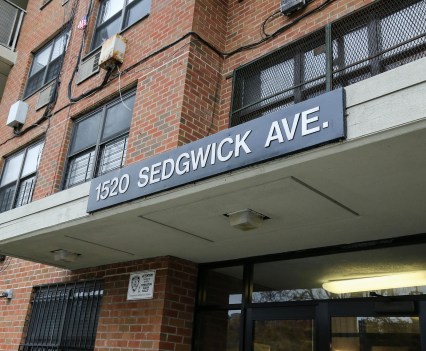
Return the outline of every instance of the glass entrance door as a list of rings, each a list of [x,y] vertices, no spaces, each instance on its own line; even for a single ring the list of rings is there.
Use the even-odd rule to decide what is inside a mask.
[[[292,350],[303,351],[311,351],[315,349],[315,343],[316,335],[314,307],[310,306],[300,306],[298,307],[292,307],[272,309],[249,309],[247,314],[248,320],[247,335],[249,342],[248,349],[251,351],[288,351]]]
[[[374,299],[370,299],[366,301],[347,302],[341,301],[328,303],[329,311],[331,337],[330,346],[331,351],[422,351],[421,330],[419,314],[419,301],[383,299],[381,300]]]
[[[403,351],[420,350],[420,336],[419,317],[397,316],[375,317],[367,317],[358,316],[354,317],[332,317],[332,327],[331,350],[336,351],[344,350],[347,351]]]
[[[425,311],[425,302],[420,301],[400,300],[396,301],[376,298],[353,301],[348,300],[330,301],[323,301],[311,306],[299,306],[256,308],[248,308],[247,313],[246,334],[244,351],[425,351],[424,341],[425,321],[421,317]]]

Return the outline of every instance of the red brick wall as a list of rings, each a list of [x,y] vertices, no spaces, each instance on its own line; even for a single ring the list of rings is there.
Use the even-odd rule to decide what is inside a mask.
[[[125,91],[133,86],[137,89],[126,160],[130,164],[228,128],[232,83],[230,76],[235,69],[348,13],[374,0],[336,0],[323,10],[308,17],[275,38],[256,48],[225,58],[198,40],[188,38],[140,63],[139,61],[164,46],[177,40],[190,31],[195,31],[219,50],[228,52],[261,39],[261,25],[266,18],[279,9],[280,0],[152,0],[151,15],[122,33],[129,41],[121,71],[135,67],[119,77],[116,72],[103,90],[71,105],[67,96],[68,83],[76,63],[83,33],[75,28],[87,8],[88,0],[79,1],[61,76],[61,88],[49,125],[46,121],[23,136],[14,137],[12,129],[4,126],[11,104],[21,99],[34,52],[59,32],[76,0],[70,0],[64,8],[59,1],[52,1],[40,11],[41,0],[30,0],[17,47],[18,59],[11,71],[0,106],[0,168],[5,157],[22,147],[45,135],[45,147],[41,160],[33,201],[59,191],[74,119],[117,96],[119,86]],[[105,282],[105,294],[102,306],[96,345],[96,350],[189,350],[192,330],[196,270],[193,264],[173,258],[157,258],[150,260],[126,263],[71,272],[16,259],[0,264],[0,290],[14,288],[15,299],[9,301],[0,299],[0,350],[16,350],[20,342],[33,285],[82,279],[103,278]],[[129,273],[146,269],[158,269],[154,300],[129,302],[125,299]],[[99,85],[106,72],[102,71],[79,85],[72,84],[72,95],[77,96]],[[30,107],[25,128],[43,116],[44,108],[34,111],[38,93],[26,99]],[[271,18],[265,27],[267,33],[271,33],[296,18],[278,15]],[[90,18],[83,56],[88,54],[99,1],[94,1],[94,9]],[[325,0],[313,0],[303,13],[321,4]]]
[[[0,299],[0,350],[17,350],[22,338],[33,286],[51,283],[76,281],[102,278],[104,293],[101,304],[95,349],[101,351],[116,349],[127,350],[163,350],[190,351],[197,271],[195,264],[172,257],[159,257],[159,258],[143,260],[86,269],[72,272],[17,259],[8,259],[0,265],[0,290],[13,289],[13,300]],[[130,273],[144,270],[156,270],[156,277],[154,289],[154,299],[148,300],[126,301]]]
[[[146,57],[165,45],[174,42],[190,31],[195,31],[221,51],[230,51],[261,39],[261,25],[266,18],[279,9],[280,0],[243,0],[204,0],[188,1],[176,0],[164,2],[153,0],[150,16],[123,32],[128,42],[125,59],[120,71],[135,67],[119,77],[116,71],[106,88],[70,106],[67,94],[68,83],[76,63],[83,32],[76,29],[76,25],[87,9],[88,0],[79,2],[63,67],[59,95],[50,123],[45,122],[31,131],[0,146],[0,155],[7,155],[45,135],[46,145],[42,156],[34,197],[34,201],[60,190],[73,123],[71,121],[116,96],[120,86],[123,91],[132,85],[138,88],[131,128],[126,162],[130,164],[216,132],[228,127],[232,82],[230,76],[235,68],[312,31],[373,0],[336,0],[323,10],[304,19],[279,36],[252,50],[247,50],[225,59],[195,38],[188,38],[139,64],[140,59]],[[59,32],[76,0],[70,0],[63,8],[58,1],[52,1],[40,11],[40,1],[33,0],[29,3],[17,48],[18,61],[11,71],[0,107],[0,122],[6,120],[11,104],[22,97],[33,53]],[[102,71],[78,85],[72,84],[72,96],[77,96],[100,84],[106,72]],[[293,20],[298,14],[291,17],[280,15],[272,16],[265,27],[266,32],[270,33]],[[34,111],[38,93],[24,100],[30,105],[26,127],[38,120],[44,112],[44,108]],[[88,53],[99,2],[95,1],[89,23],[86,43],[83,56]],[[0,131],[0,144],[13,137],[12,128],[2,127]],[[324,0],[313,0],[303,13],[317,6]]]

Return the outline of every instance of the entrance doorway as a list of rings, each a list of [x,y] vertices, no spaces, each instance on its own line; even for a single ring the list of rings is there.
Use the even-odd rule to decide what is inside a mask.
[[[200,265],[198,294],[193,351],[426,351],[426,262],[424,255],[426,248],[426,234],[391,239],[307,250]]]
[[[417,299],[389,299],[381,297],[361,300],[353,299],[334,301],[324,301],[299,305],[295,305],[253,308],[247,309],[246,324],[246,331],[244,351],[359,351],[425,351],[425,322],[425,301]]]

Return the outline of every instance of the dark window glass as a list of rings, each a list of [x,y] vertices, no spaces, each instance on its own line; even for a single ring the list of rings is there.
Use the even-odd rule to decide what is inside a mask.
[[[116,104],[108,108],[107,109],[106,116],[105,125],[103,133],[102,140],[106,140],[129,129],[131,120],[134,102],[134,95],[130,97],[123,103],[120,101]]]
[[[212,269],[206,272],[204,280],[204,290],[206,294],[204,304],[217,305],[240,304],[242,299],[243,289],[243,266],[235,266],[231,267]]]
[[[83,183],[93,178],[123,166],[125,162],[125,156],[127,149],[128,132],[130,128],[131,119],[134,101],[134,92],[131,93],[104,106],[94,113],[76,122],[69,157],[64,187],[67,188]]]
[[[98,17],[92,44],[92,49],[96,48],[102,44],[107,39],[127,27],[132,25],[149,14],[151,5],[151,0],[103,0],[100,6]]]
[[[33,192],[35,184],[37,170],[43,147],[43,141],[28,147],[24,150],[6,159],[0,183],[0,212],[4,212],[13,208],[21,206],[31,202]]]
[[[28,96],[39,89],[44,85],[58,76],[61,65],[62,58],[66,49],[70,32],[65,32],[55,38],[35,54],[33,60],[24,95]]]
[[[35,288],[35,294],[32,301],[31,314],[28,322],[25,343],[20,345],[20,351],[41,350],[76,350],[89,351],[94,349],[95,339],[99,312],[100,302],[103,292],[99,281],[92,282],[52,285]]]
[[[408,350],[422,350],[421,345],[419,317],[399,316],[366,317],[362,316],[335,317],[331,318],[331,350],[363,350],[367,349],[372,350],[399,350],[404,347]]]
[[[124,23],[124,27],[127,27],[132,25],[140,19],[147,15],[150,11],[150,1],[143,1],[129,0],[129,2],[128,9],[126,13],[126,17]]]
[[[240,334],[241,312],[240,310],[228,310],[224,311],[208,311],[199,313],[197,323],[197,336],[196,334],[197,344],[194,350],[201,351],[236,351],[240,350]]]
[[[100,110],[88,118],[86,118],[76,124],[75,128],[73,144],[72,143],[71,152],[73,153],[87,148],[95,145],[98,138],[98,132],[100,128],[100,124],[102,116],[103,111]]]
[[[4,187],[0,189],[0,212],[3,212],[8,210],[12,208],[15,190],[15,186],[13,184],[12,186]]]
[[[254,326],[253,335],[254,333],[253,348],[256,351],[264,351],[268,350],[281,351],[293,350],[304,351],[310,351],[315,350],[314,346],[315,334],[314,320],[306,320],[300,319],[298,320],[259,320],[254,322]]]
[[[108,22],[103,25],[98,27],[96,31],[92,47],[95,48],[102,45],[102,43],[113,35],[119,32],[120,32],[121,28],[120,23],[121,25],[121,17],[117,17],[119,18],[114,18],[113,20]]]

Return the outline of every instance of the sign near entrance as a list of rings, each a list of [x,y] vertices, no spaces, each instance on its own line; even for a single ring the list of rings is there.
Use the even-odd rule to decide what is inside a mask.
[[[153,298],[156,270],[151,270],[149,271],[144,271],[130,274],[130,276],[128,289],[127,300],[152,299]]]
[[[250,165],[262,162],[341,139],[345,138],[344,107],[344,89],[338,89],[274,112],[246,123],[237,126],[121,169],[114,171],[92,180],[89,197],[87,212],[91,212],[155,193]]]

